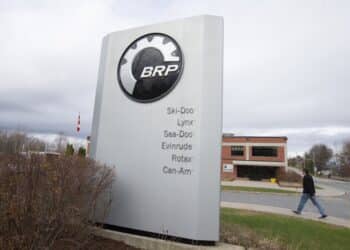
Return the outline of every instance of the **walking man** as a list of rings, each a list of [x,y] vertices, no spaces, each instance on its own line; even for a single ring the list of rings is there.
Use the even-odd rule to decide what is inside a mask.
[[[297,210],[293,210],[294,213],[300,215],[304,207],[309,198],[312,202],[314,206],[315,205],[319,211],[319,213],[322,215],[318,218],[322,219],[327,217],[327,216],[324,211],[324,210],[318,202],[315,195],[315,191],[314,182],[312,177],[307,169],[303,169],[304,174],[303,181],[303,193],[300,200]]]

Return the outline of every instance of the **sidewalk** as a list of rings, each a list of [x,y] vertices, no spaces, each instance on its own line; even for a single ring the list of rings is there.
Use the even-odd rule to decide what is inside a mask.
[[[280,190],[284,190],[297,192],[301,193],[302,192],[302,188],[298,188],[280,187],[278,184],[274,183],[258,181],[257,181],[235,180],[233,181],[223,181],[222,180],[221,185],[228,186],[238,186],[247,187],[266,188]],[[328,197],[341,196],[345,194],[345,192],[339,190],[316,182],[316,185],[322,188],[323,189],[317,189],[315,193],[319,196]]]
[[[318,219],[319,215],[319,214],[307,212],[303,212],[301,215],[297,215],[293,213],[291,209],[275,207],[267,206],[252,204],[245,203],[227,202],[221,202],[221,207],[226,208],[233,208],[238,209],[249,210],[259,212],[263,212],[283,215],[288,216],[316,221],[333,225],[340,226],[348,228],[350,228],[350,220],[343,219],[329,216],[325,219]]]

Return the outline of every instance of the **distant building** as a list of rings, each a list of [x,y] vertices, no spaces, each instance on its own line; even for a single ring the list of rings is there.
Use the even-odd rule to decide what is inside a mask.
[[[287,137],[268,137],[246,136],[235,136],[232,134],[224,134],[222,142],[222,155],[221,178],[223,180],[233,180],[237,178],[242,178],[254,180],[261,180],[275,178],[279,171],[285,171],[287,166]]]
[[[46,158],[46,159],[50,160],[59,158],[61,154],[58,152],[42,151],[30,151],[24,152],[25,151],[19,153],[24,156],[31,157],[32,155],[36,155],[45,156]]]

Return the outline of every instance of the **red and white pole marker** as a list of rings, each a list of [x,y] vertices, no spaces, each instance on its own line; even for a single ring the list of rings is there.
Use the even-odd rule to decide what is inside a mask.
[[[79,134],[80,130],[80,113],[79,113],[77,122],[77,126],[76,129]]]

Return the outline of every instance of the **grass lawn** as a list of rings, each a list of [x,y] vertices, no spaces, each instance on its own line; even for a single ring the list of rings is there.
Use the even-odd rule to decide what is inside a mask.
[[[319,222],[297,218],[279,215],[226,208],[221,208],[221,240],[233,244],[242,245],[246,247],[252,247],[260,249],[286,249],[311,250],[315,249],[334,250],[350,249],[350,229],[334,226]]]
[[[250,192],[259,192],[276,193],[293,194],[298,194],[298,192],[294,191],[284,190],[269,188],[250,187],[238,186],[228,186],[222,185],[221,188],[221,190],[241,191]]]

